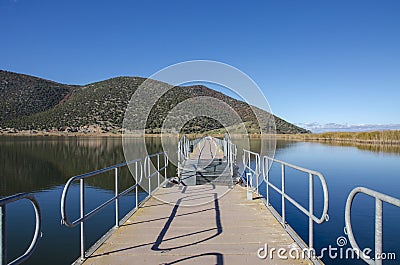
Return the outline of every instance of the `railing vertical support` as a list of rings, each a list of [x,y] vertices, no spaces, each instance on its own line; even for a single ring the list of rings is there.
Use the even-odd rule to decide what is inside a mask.
[[[119,199],[117,198],[115,200],[115,227],[119,227]],[[118,186],[119,184],[118,178],[119,178],[118,172],[118,168],[115,168],[115,197],[117,197],[118,196],[119,192]]]
[[[253,200],[252,187],[252,174],[250,173],[246,173],[247,195],[247,200]],[[249,182],[250,179],[250,184]]]
[[[232,144],[228,143],[227,145],[229,146],[229,161],[230,159],[229,163],[231,172],[231,176],[233,176],[233,159],[232,148]]]
[[[135,189],[135,198],[136,208],[139,208],[138,194],[139,196],[138,188],[142,181],[144,175],[147,175],[146,168],[146,162],[150,168],[149,158],[150,156],[146,156],[146,160],[142,164],[142,159],[137,159],[118,164],[98,170],[75,176],[69,179],[65,185],[62,192],[60,210],[61,210],[62,224],[68,227],[75,227],[80,226],[80,255],[79,259],[83,260],[92,253],[91,249],[85,252],[85,221],[92,217],[97,213],[106,207],[115,203],[115,220],[116,226],[120,226],[119,198],[128,194]],[[104,202],[91,211],[85,212],[85,179],[94,176],[101,174],[107,172],[115,172],[108,175],[113,176],[115,183],[115,193],[113,197]],[[74,182],[79,181],[80,186],[79,197],[80,210],[79,208],[80,217],[73,221],[69,220],[66,213],[66,201],[69,189],[70,189]],[[135,164],[134,172],[131,170],[131,177],[135,179],[135,183],[121,192],[119,190],[119,178],[123,171],[120,168],[132,165]],[[36,210],[37,222],[36,232],[34,242],[39,238],[39,234],[41,230],[40,225],[40,210],[35,199],[28,196],[27,198],[32,201]],[[133,206],[129,214],[134,212]],[[35,245],[31,245],[31,250]],[[128,169],[134,169],[131,167]]]
[[[376,204],[375,215],[375,256],[377,257],[381,255],[382,253],[382,206],[382,202],[383,201],[378,198],[375,199]],[[375,261],[375,265],[381,265],[382,263],[382,259],[378,257]]]
[[[151,177],[150,179],[151,172],[150,174],[151,165],[150,167],[151,160],[152,159],[148,158],[148,169],[147,174],[149,175],[145,177],[147,177],[149,182],[148,181],[149,195],[151,195]]]
[[[2,206],[0,206],[0,265],[6,265],[7,263],[7,259],[6,250],[7,252],[6,245],[6,206],[4,205]]]
[[[249,154],[248,159],[248,167],[251,168],[251,159]]]
[[[8,264],[20,264],[26,261],[33,253],[35,249],[40,238],[41,232],[41,221],[42,223],[40,208],[38,203],[34,196],[28,193],[20,193],[0,199],[0,265],[6,265],[7,263],[7,247],[6,243],[7,239],[6,234],[6,205],[13,202],[21,200],[28,200],[32,205],[34,209],[35,217],[35,228],[33,236],[29,246],[24,253],[17,258],[10,262]]]
[[[178,161],[177,172],[179,178],[181,174],[180,170],[181,166],[181,142],[178,142]]]
[[[351,246],[356,253],[358,253],[358,257],[365,261],[368,264],[382,264],[382,225],[382,216],[383,212],[382,207],[383,201],[394,206],[400,207],[400,199],[395,198],[379,192],[363,187],[355,187],[350,193],[346,201],[345,212],[345,226],[349,240]],[[363,252],[360,248],[356,241],[353,231],[351,221],[351,217],[352,205],[355,198],[358,193],[362,193],[371,197],[375,198],[375,236],[374,240],[375,250],[375,255],[370,256]],[[393,258],[396,259],[396,256]]]
[[[263,165],[267,168],[264,168],[264,172],[266,177],[266,197],[267,205],[271,205],[269,203],[269,161],[270,160],[266,159],[266,164],[265,166],[263,162]]]
[[[285,218],[286,218],[285,207],[285,166],[286,165],[282,164],[281,169],[281,188],[282,192],[281,197],[282,215],[282,224],[284,228],[286,223]]]
[[[167,166],[166,166],[168,162],[167,160],[168,158],[165,154],[164,157],[164,167],[165,165],[164,172],[164,180],[168,179],[167,178]]]
[[[263,179],[266,184],[266,206],[274,208],[269,201],[270,188],[281,194],[281,204],[282,208],[281,217],[278,213],[274,214],[277,220],[279,220],[284,228],[289,231],[291,230],[295,234],[294,239],[303,249],[307,248],[310,252],[310,257],[314,264],[316,264],[316,257],[314,251],[312,251],[314,248],[314,222],[320,224],[329,220],[328,211],[328,190],[325,179],[321,173],[294,165],[278,160],[266,156],[262,156],[262,169]],[[293,198],[286,193],[286,171],[286,167],[302,172],[307,173],[309,180],[309,204],[308,209],[300,204]],[[308,245],[298,236],[294,230],[287,225],[286,218],[286,208],[285,203],[286,201],[294,206],[308,217]],[[314,177],[318,177],[322,185],[323,193],[323,201],[324,203],[321,217],[319,218],[314,215]],[[270,182],[270,166],[272,169],[272,163],[278,163],[281,167],[281,187],[276,186]]]
[[[135,174],[136,180],[135,195],[135,201],[136,209],[138,209],[138,184],[137,186],[138,182],[138,165],[139,164],[135,163]]]
[[[85,214],[84,209],[84,179],[80,179],[80,218],[84,218]],[[84,260],[85,258],[85,247],[84,228],[84,222],[81,222],[80,225],[80,236],[81,254],[81,260]]]
[[[259,167],[260,163],[259,156],[256,156],[256,171],[257,173],[255,174],[256,178],[256,193],[259,194],[259,177],[260,169]]]
[[[159,187],[160,183],[160,171],[159,173],[160,169],[160,157],[161,156],[157,155],[157,187]]]
[[[314,207],[314,198],[313,193],[314,195],[314,189],[313,176],[310,172],[309,174],[309,215],[309,248],[312,249],[313,249],[313,221],[312,219]]]
[[[247,161],[248,165],[248,168],[251,168],[251,163],[250,154],[248,157],[248,163]],[[250,182],[252,178],[252,174],[250,180]],[[249,169],[249,171],[250,171],[250,170]]]

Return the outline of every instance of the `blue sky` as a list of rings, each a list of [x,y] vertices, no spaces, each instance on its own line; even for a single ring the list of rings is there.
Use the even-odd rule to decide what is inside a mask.
[[[366,0],[328,1],[177,1],[56,1],[0,0],[0,69],[35,75],[63,83],[84,84],[117,76],[125,75],[146,77],[169,65],[187,60],[206,59],[224,62],[240,69],[253,78],[263,91],[274,113],[293,123],[386,124],[400,124],[400,2],[395,0],[373,1]]]

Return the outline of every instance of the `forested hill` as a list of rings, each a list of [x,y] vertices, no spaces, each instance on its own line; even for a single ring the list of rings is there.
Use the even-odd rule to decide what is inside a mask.
[[[120,132],[126,108],[131,97],[138,87],[146,79],[138,77],[118,77],[82,86],[62,84],[39,78],[0,70],[0,126],[2,131],[15,132],[19,130],[86,132],[93,130],[97,132]],[[164,120],[171,109],[179,103],[187,99],[202,96],[214,97],[227,103],[237,112],[248,128],[252,128],[253,133],[259,131],[255,116],[249,105],[245,103],[203,86],[197,86],[175,87],[166,93],[152,110],[146,122],[146,132],[153,133],[158,133]],[[184,128],[184,132],[204,132],[219,129],[222,125],[210,118],[200,117],[188,123]],[[285,121],[274,115],[277,133],[308,133],[308,131]],[[258,109],[257,111],[266,117],[271,114]]]

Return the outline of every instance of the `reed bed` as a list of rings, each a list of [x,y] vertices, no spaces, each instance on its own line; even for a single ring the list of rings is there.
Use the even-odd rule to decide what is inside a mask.
[[[280,135],[276,138],[287,139],[300,140],[323,141],[349,142],[356,143],[381,144],[400,144],[400,130],[388,130],[386,131],[381,131],[359,132],[329,132],[317,134]]]

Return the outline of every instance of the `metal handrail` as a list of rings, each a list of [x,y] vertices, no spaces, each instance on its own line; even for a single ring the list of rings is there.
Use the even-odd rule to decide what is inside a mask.
[[[230,174],[233,178],[234,171],[233,173],[234,167],[234,165],[236,160],[237,148],[235,144],[233,144],[230,140],[226,142],[227,144],[227,156],[228,164],[230,168]]]
[[[197,139],[189,140],[189,145],[197,146],[196,145],[204,138],[199,138]]]
[[[0,265],[7,265],[7,257],[6,238],[6,205],[13,202],[20,200],[26,199],[30,201],[33,206],[35,213],[35,231],[30,245],[26,251],[20,256],[8,264],[9,265],[15,265],[20,264],[25,261],[31,256],[35,249],[41,236],[41,213],[39,205],[37,201],[34,196],[28,193],[22,193],[0,199]]]
[[[373,190],[363,187],[357,187],[352,190],[349,195],[346,202],[345,215],[345,231],[349,239],[351,245],[359,257],[369,264],[373,264],[382,265],[382,259],[377,258],[382,252],[382,213],[383,215],[382,206],[382,202],[386,202],[395,206],[400,207],[400,200],[395,198]],[[375,250],[375,260],[374,260],[363,252],[362,252],[357,243],[354,236],[351,223],[351,209],[353,201],[355,197],[358,193],[362,193],[375,198]],[[361,256],[360,253],[364,253]]]
[[[127,162],[118,164],[105,168],[87,173],[75,176],[69,179],[65,185],[62,193],[61,202],[61,209],[62,223],[69,227],[74,227],[88,219],[100,210],[102,209],[118,198],[126,194],[132,190],[140,184],[142,180],[142,172],[141,172],[139,181],[138,181],[132,186],[120,193],[105,202],[88,213],[72,222],[69,221],[66,212],[66,197],[69,189],[72,183],[78,180],[80,180],[81,187],[83,185],[82,181],[87,178],[103,173],[123,167],[132,164],[140,162],[140,167],[141,171],[142,171],[141,159],[137,159]],[[116,177],[118,177],[118,174],[116,170]]]
[[[179,161],[181,161],[186,158],[188,158],[189,152],[189,148],[190,142],[188,138],[187,138],[185,134],[184,133],[178,143],[178,149]]]
[[[261,173],[260,170],[260,155],[257,153],[244,149],[243,150],[243,154],[242,159],[245,173],[247,169],[256,179],[256,193],[259,193],[258,186],[259,188],[259,177]],[[246,184],[247,190],[249,193],[249,189],[254,187],[253,186],[252,179],[251,177],[250,179],[251,182],[249,184],[249,179],[247,173],[246,175]],[[253,169],[251,165],[252,157],[254,157],[255,163],[255,168]]]
[[[226,145],[226,155],[228,159],[229,163],[231,167],[231,175],[233,175],[233,164],[235,163],[237,155],[237,146],[234,144],[232,142],[231,138],[230,138],[228,133],[226,133],[223,140],[224,141],[224,145]]]
[[[134,189],[135,189],[136,204],[135,208],[139,207],[138,206],[138,187],[142,181],[143,173],[141,159],[136,159],[134,160],[118,164],[105,168],[91,172],[75,176],[70,178],[65,185],[62,193],[60,210],[61,210],[62,223],[68,227],[74,227],[80,224],[80,230],[81,260],[85,259],[85,245],[84,222],[101,210],[115,201],[115,227],[119,227],[119,198],[125,195]],[[108,172],[114,170],[115,182],[115,196],[100,205],[88,213],[85,213],[84,204],[85,193],[84,190],[84,179],[103,173]],[[80,183],[80,218],[77,219],[71,222],[68,218],[66,212],[66,199],[69,189],[73,182],[77,181],[78,179]],[[127,166],[135,164],[135,174],[136,180],[135,184],[131,186],[125,190],[121,192],[118,191],[118,187],[119,175],[118,169]],[[138,182],[138,168],[140,168],[140,178]]]
[[[267,156],[263,156],[262,165],[263,179],[267,186],[266,189],[266,195],[267,205],[269,205],[269,187],[273,188],[276,191],[281,195],[281,203],[282,207],[281,218],[281,223],[285,228],[286,224],[286,215],[285,200],[287,200],[291,203],[298,209],[306,215],[309,219],[309,241],[308,245],[311,250],[314,246],[313,223],[321,224],[322,223],[329,220],[328,209],[329,200],[328,189],[324,176],[319,172],[311,170],[294,165],[290,164],[286,162],[271,158]],[[296,170],[309,174],[309,205],[308,210],[302,206],[294,199],[288,195],[285,191],[285,167],[289,167]],[[314,215],[314,176],[318,177],[322,185],[323,193],[323,197],[324,203],[322,213],[319,218]],[[269,180],[269,169],[270,161],[277,163],[281,165],[281,189],[272,184]]]
[[[229,167],[231,177],[234,173],[234,165],[236,160],[237,152],[237,148],[235,144],[233,144],[228,134],[227,133],[223,139],[221,139],[209,136],[206,136],[192,140],[188,140],[185,134],[181,138],[178,143],[178,163],[177,170],[178,176],[182,175],[185,160],[189,159],[189,150],[190,146],[194,147],[207,137],[211,139],[215,145],[223,150],[224,154],[224,158],[226,158],[227,164]]]
[[[225,156],[227,161],[230,169],[230,175],[233,176],[233,169],[235,161],[236,161],[237,149],[236,145],[232,143],[231,138],[230,140],[229,134],[226,133],[223,139],[215,138],[214,139],[214,143],[223,150],[224,154],[224,158]]]
[[[258,185],[259,187],[258,178],[261,173],[260,171],[262,167],[263,180],[266,184],[266,204],[273,212],[275,216],[284,228],[292,231],[296,241],[301,245],[305,245],[295,231],[288,227],[286,221],[286,208],[285,204],[286,200],[293,204],[298,209],[306,215],[309,219],[309,237],[308,248],[313,250],[314,242],[314,227],[313,229],[314,222],[318,224],[329,220],[328,211],[328,205],[329,201],[327,184],[322,174],[318,172],[304,168],[265,156],[262,157],[262,164],[260,168],[260,154],[244,149],[243,152],[243,160],[244,172],[249,171],[246,175],[247,192],[249,193],[250,189],[254,189],[251,176],[249,184],[249,175],[253,175],[257,178],[256,187],[255,191],[259,196]],[[285,167],[289,167],[309,174],[309,206],[308,210],[302,206],[285,192]],[[319,218],[314,215],[314,176],[317,176],[320,180],[322,185],[324,198],[324,204],[322,214]],[[271,161],[281,165],[281,187],[280,189],[274,185],[269,181],[269,167]],[[282,210],[280,216],[276,211],[269,203],[269,189],[270,187],[281,194],[281,205]],[[251,165],[252,158],[253,156],[256,164],[252,167]]]
[[[157,188],[159,188],[160,184],[160,174],[164,169],[164,173],[165,179],[167,176],[167,169],[169,162],[167,152],[160,152],[155,154],[149,155],[147,155],[144,160],[144,174],[149,181],[148,185],[149,189],[149,194],[151,194],[151,178],[155,175],[157,175]],[[157,157],[157,166],[155,171],[151,173],[151,158],[153,157]],[[160,157],[163,156],[164,160],[164,166],[160,168]]]
[[[178,143],[178,168],[177,166],[178,176],[182,175],[181,174],[182,168],[182,164],[184,160],[188,158],[189,154],[189,148],[190,144],[188,139],[185,134],[183,134]]]

